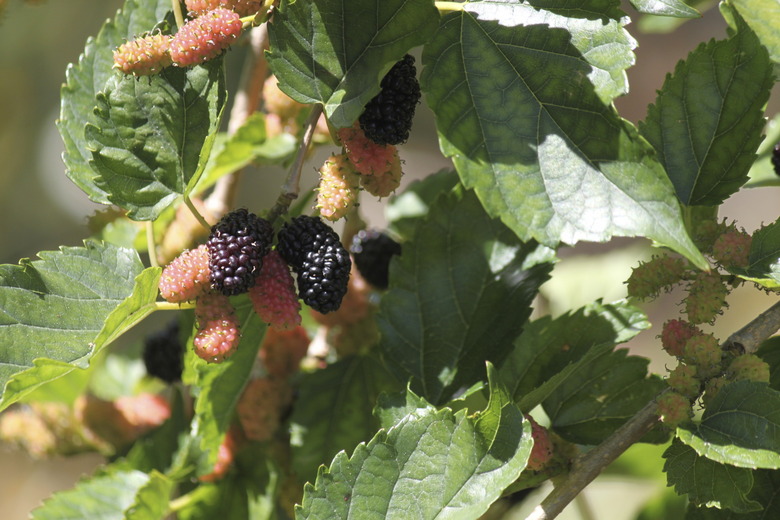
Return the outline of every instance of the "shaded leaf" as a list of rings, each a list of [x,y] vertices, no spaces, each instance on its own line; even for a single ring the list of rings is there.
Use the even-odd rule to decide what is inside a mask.
[[[292,98],[302,103],[321,103],[330,123],[337,127],[351,126],[364,109],[365,104],[379,92],[380,81],[391,67],[411,49],[424,43],[437,28],[438,12],[431,1],[423,0],[389,0],[381,2],[363,2],[359,0],[324,0],[316,2],[287,1],[281,2],[269,27],[270,44],[269,65],[279,80],[279,87]]]
[[[770,366],[770,387],[776,390],[780,390],[780,336],[775,336],[765,341],[757,351],[756,354]]]
[[[699,425],[677,429],[677,435],[680,440],[695,450],[697,454],[717,462],[744,468],[758,468],[775,469],[780,468],[780,392],[770,388],[767,384],[744,381],[738,381],[722,388],[705,411]]]
[[[552,252],[533,243],[524,244],[504,225],[486,215],[473,193],[461,189],[436,200],[427,219],[419,222],[412,240],[404,243],[403,254],[391,263],[391,287],[382,300],[377,321],[381,334],[380,345],[385,361],[401,381],[412,378],[411,389],[431,402],[443,403],[459,388],[483,379],[483,362],[501,363],[509,353],[512,342],[521,330],[531,311],[531,303],[540,285],[546,280],[551,269]],[[502,308],[509,312],[496,312]]]
[[[762,504],[762,510],[743,514],[728,510],[722,510],[713,508],[699,507],[690,504],[685,516],[685,520],[768,520],[780,517],[780,503],[777,499],[777,491],[780,487],[780,471],[757,470],[753,472],[754,484],[748,498]]]
[[[689,499],[693,503],[742,513],[761,510],[761,504],[747,497],[753,486],[753,478],[751,470],[718,463],[700,456],[690,447],[675,439],[663,455],[666,460],[664,467],[669,485],[674,486],[677,493],[681,495],[687,494]]]
[[[596,303],[554,319],[548,316],[529,323],[514,343],[514,348],[499,373],[522,410],[529,411],[543,400],[556,388],[575,375],[576,371],[599,357],[610,352],[615,345],[627,341],[643,330],[649,328],[650,324],[642,311],[624,301],[608,304]]]
[[[69,65],[66,74],[66,82],[61,89],[60,115],[57,124],[65,146],[63,159],[67,168],[66,175],[77,185],[95,202],[110,204],[108,193],[95,182],[97,175],[89,165],[92,156],[84,136],[84,129],[87,122],[96,120],[93,114],[96,93],[102,91],[108,79],[116,75],[113,66],[113,51],[120,45],[151,29],[171,8],[170,0],[126,0],[123,9],[119,11],[114,19],[106,22],[95,38],[88,39],[84,50],[77,63]]]
[[[138,288],[134,278],[144,269],[136,251],[87,240],[84,247],[63,247],[58,251],[39,252],[40,261],[23,260],[20,265],[0,265],[0,385],[4,388],[0,409],[6,407],[37,387],[64,375],[76,368],[86,368],[90,358],[131,321],[139,306],[144,306],[146,298],[135,293]]]
[[[385,208],[385,213],[389,223],[389,228],[405,239],[411,239],[414,233],[414,229],[419,219],[424,217],[428,214],[430,207],[438,197],[451,191],[458,183],[458,177],[456,171],[449,169],[444,169],[426,176],[409,184],[402,193],[392,196]]]
[[[675,187],[679,200],[686,205],[719,205],[747,181],[747,174],[755,158],[755,152],[761,140],[764,107],[773,83],[772,69],[766,52],[752,31],[742,24],[738,33],[727,40],[709,42],[702,44],[677,65],[673,75],[668,75],[655,103],[649,107],[647,119],[639,125],[641,131],[655,149]]]
[[[633,63],[633,40],[622,27],[627,21],[612,1],[590,2],[574,11],[568,1],[519,3],[492,1],[467,4],[462,11],[444,17],[437,35],[425,46],[421,84],[436,118],[440,147],[446,156],[451,157],[464,185],[475,190],[490,216],[498,217],[523,240],[534,239],[550,247],[583,240],[606,241],[615,236],[644,236],[673,248],[704,269],[708,265],[687,236],[672,186],[650,148],[631,124],[617,117],[610,100],[626,91],[625,69]]]
[[[132,76],[115,75],[108,79],[104,89],[98,93],[94,119],[88,123],[85,132],[92,155],[90,165],[98,174],[94,179],[95,184],[107,193],[108,200],[128,211],[128,217],[137,220],[153,220],[176,199],[183,194],[191,178],[197,177],[204,167],[216,134],[226,100],[226,91],[222,58],[191,68],[168,67],[159,74],[140,80]]]
[[[753,235],[748,261],[748,265],[741,277],[747,280],[758,283],[768,288],[773,289],[780,287],[780,220],[756,231]]]
[[[635,356],[628,356],[628,350],[621,349],[596,357],[589,363],[579,364],[567,379],[554,390],[542,403],[551,423],[551,428],[565,439],[575,443],[595,445],[604,440],[656,396],[666,385],[660,377],[647,374],[648,359]],[[665,432],[655,432],[643,439],[649,442],[663,442],[669,437]]]
[[[368,441],[379,428],[379,422],[372,414],[379,393],[385,391],[398,391],[400,386],[376,359],[366,356],[352,356],[313,373],[302,374],[299,384],[299,393],[291,418],[291,444],[293,456],[293,467],[300,482],[315,481],[318,467],[329,462],[341,450],[352,452],[358,443]],[[328,413],[321,412],[328,409]]]
[[[306,484],[302,507],[296,507],[296,519],[344,519],[351,518],[363,520],[393,518],[416,519],[477,518],[499,497],[503,489],[514,481],[524,468],[532,446],[530,426],[497,381],[496,373],[490,366],[491,397],[487,409],[469,418],[462,411],[454,414],[447,408],[438,411],[431,407],[417,409],[387,431],[382,430],[367,444],[360,444],[350,458],[343,452],[337,455],[329,468],[321,468],[314,486]]]

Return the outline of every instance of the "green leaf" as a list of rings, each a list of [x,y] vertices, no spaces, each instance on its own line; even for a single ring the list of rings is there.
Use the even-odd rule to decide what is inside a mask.
[[[198,396],[195,405],[195,416],[192,436],[200,438],[200,449],[207,453],[208,461],[206,472],[210,472],[216,460],[218,449],[233,418],[236,405],[250,376],[260,346],[267,327],[257,315],[247,297],[243,296],[234,300],[237,315],[240,321],[241,339],[236,351],[229,359],[219,364],[209,363],[196,356],[191,348],[187,348],[185,363],[194,365],[197,376],[196,386],[198,390]]]
[[[627,20],[611,1],[587,2],[587,8],[571,9],[570,3],[562,0],[538,8],[535,3],[483,2],[467,4],[463,11],[445,16],[437,34],[424,48],[421,85],[436,116],[440,146],[445,156],[451,157],[464,185],[475,190],[490,216],[498,217],[523,240],[534,239],[550,247],[583,240],[607,241],[614,236],[645,236],[676,250],[704,269],[708,265],[685,233],[679,205],[670,182],[651,150],[632,125],[618,117],[610,101],[626,91],[625,69],[633,63],[634,41],[623,28]]]
[[[756,231],[753,235],[748,261],[748,265],[744,273],[740,275],[744,279],[758,283],[770,289],[780,288],[780,219],[773,223]]]
[[[293,467],[300,482],[314,481],[319,466],[328,462],[340,451],[352,451],[358,443],[368,441],[379,428],[379,422],[372,414],[379,393],[385,391],[396,391],[400,389],[398,384],[378,361],[369,356],[352,356],[313,373],[303,374],[300,379],[298,397],[291,418],[291,440]],[[324,415],[321,410],[329,410]]]
[[[739,25],[733,21],[733,15],[723,11],[730,11],[729,6],[733,8],[756,35],[761,43],[769,52],[770,58],[775,65],[776,71],[780,62],[780,35],[777,30],[780,25],[780,2],[767,2],[763,0],[730,0],[720,8],[732,27]]]
[[[197,181],[197,185],[187,191],[199,193],[214,184],[220,177],[234,172],[251,164],[279,164],[290,158],[296,151],[296,140],[293,135],[285,133],[269,138],[266,133],[264,113],[256,112],[248,117],[244,123],[233,135],[228,137],[221,145],[215,145],[210,159],[201,178]]]
[[[109,78],[104,89],[96,97],[95,119],[87,124],[85,132],[92,155],[90,165],[98,174],[94,180],[95,184],[107,193],[108,200],[128,211],[128,217],[137,220],[153,220],[176,199],[183,194],[191,178],[197,177],[204,167],[220,122],[222,111],[226,101],[226,90],[222,58],[191,68],[168,67],[159,74],[140,80],[135,77],[117,74]]]
[[[458,177],[456,171],[449,169],[444,169],[426,176],[409,184],[402,193],[392,196],[385,208],[385,213],[391,229],[405,239],[411,239],[414,233],[414,229],[419,219],[424,217],[428,214],[430,207],[438,197],[451,191],[458,183]]]
[[[701,16],[697,10],[689,6],[684,2],[680,0],[630,0],[631,5],[638,11],[642,13],[654,15],[681,18],[697,18]]]
[[[31,520],[62,520],[67,518],[80,519],[91,518],[105,520],[122,520],[126,519],[141,520],[157,520],[163,518],[168,504],[168,497],[174,484],[156,471],[149,474],[134,470],[124,471],[112,471],[110,467],[97,475],[83,480],[72,489],[56,493],[31,513]]]
[[[499,373],[522,410],[529,411],[569,378],[575,377],[576,371],[611,351],[616,344],[625,342],[651,326],[641,309],[629,305],[625,300],[608,304],[596,303],[554,319],[548,316],[529,323],[514,343],[514,348]]]
[[[752,470],[721,464],[700,456],[690,447],[675,439],[663,455],[666,460],[664,467],[670,486],[674,486],[677,493],[681,495],[687,494],[692,503],[743,513],[761,510],[761,504],[747,497],[754,484]]]
[[[704,413],[700,424],[694,427],[678,428],[677,435],[680,440],[695,450],[700,455],[714,461],[744,468],[754,468],[776,469],[780,468],[780,392],[770,388],[767,384],[744,381],[740,381],[728,385],[721,389]]]
[[[547,278],[551,268],[549,251],[533,243],[524,244],[502,224],[486,215],[473,193],[461,189],[438,199],[431,208],[428,218],[419,222],[413,240],[405,242],[403,254],[391,264],[391,287],[382,299],[377,322],[381,333],[380,346],[387,365],[403,382],[412,377],[412,390],[436,404],[444,402],[462,386],[468,386],[483,378],[482,366],[486,360],[497,364],[503,361],[531,312],[531,303],[539,287]]]
[[[647,376],[648,359],[629,355],[627,350],[621,349],[594,358],[590,363],[577,366],[566,380],[561,384],[544,400],[543,405],[555,432],[565,439],[580,444],[597,445],[610,435],[665,388],[665,382],[657,376]],[[644,439],[650,442],[664,441],[669,437],[663,432],[658,432]]]
[[[727,510],[722,510],[711,508],[696,507],[690,504],[685,516],[685,520],[766,520],[780,518],[780,503],[777,499],[777,493],[780,488],[780,472],[776,471],[759,470],[753,472],[754,485],[747,498],[761,504],[762,508],[758,511],[742,514]]]
[[[765,129],[765,138],[759,146],[757,150],[757,158],[749,172],[750,179],[744,187],[780,186],[780,177],[775,173],[772,159],[774,146],[780,141],[780,112],[767,122]]]
[[[5,408],[39,386],[64,375],[76,368],[86,368],[90,357],[114,337],[114,333],[126,321],[124,300],[132,294],[136,285],[134,279],[141,271],[143,267],[136,251],[99,243],[87,241],[84,247],[63,247],[58,251],[39,252],[40,261],[23,260],[20,265],[0,265],[0,387],[4,388],[0,409]]]
[[[764,107],[773,83],[773,75],[767,53],[751,30],[742,23],[739,32],[727,40],[705,42],[676,65],[674,75],[668,75],[655,103],[649,107],[647,119],[640,126],[640,131],[655,149],[675,187],[679,200],[686,205],[719,205],[747,181],[747,174],[755,158],[755,152],[761,141]]]
[[[389,429],[397,424],[407,416],[415,412],[419,409],[426,409],[429,405],[425,399],[414,394],[408,387],[406,391],[397,393],[384,393],[379,396],[377,400],[377,404],[373,412],[379,421],[382,429]]]
[[[66,82],[61,89],[60,116],[56,123],[66,147],[62,156],[67,168],[66,175],[77,185],[95,202],[109,204],[109,194],[96,183],[96,174],[88,164],[93,159],[83,132],[87,121],[96,121],[92,114],[96,94],[101,91],[109,78],[115,75],[113,67],[113,51],[120,45],[151,29],[171,8],[170,0],[127,0],[122,10],[117,12],[115,19],[105,23],[96,37],[88,39],[84,52],[79,58],[78,63],[69,65],[66,74]]]
[[[381,431],[367,444],[360,444],[350,458],[343,452],[337,455],[329,468],[321,467],[314,486],[306,484],[302,507],[296,507],[296,519],[357,519],[364,520],[394,518],[414,519],[477,518],[499,497],[502,491],[518,477],[525,465],[532,446],[529,424],[514,405],[506,391],[497,384],[495,371],[490,366],[491,396],[487,409],[473,417],[467,417],[464,411],[453,414],[447,407],[438,411],[430,407],[415,410],[390,429]]]
[[[315,2],[282,1],[269,27],[270,44],[269,65],[279,80],[279,87],[292,98],[302,103],[322,103],[329,122],[336,127],[350,126],[362,112],[366,103],[378,93],[380,82],[389,69],[411,49],[424,43],[435,32],[438,22],[438,11],[430,0],[388,0],[380,2],[364,2],[360,0],[323,0]]]
[[[756,353],[759,357],[769,365],[770,369],[770,387],[776,390],[780,390],[780,336],[776,336],[764,341]]]

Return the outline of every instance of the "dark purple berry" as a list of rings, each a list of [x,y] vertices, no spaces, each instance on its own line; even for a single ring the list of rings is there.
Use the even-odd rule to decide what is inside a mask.
[[[351,265],[351,261],[336,232],[319,218],[320,217],[298,216],[283,227],[279,234],[277,250],[297,275],[298,295],[305,303],[315,310],[324,314],[338,309],[347,290]]]
[[[350,248],[356,267],[365,280],[376,288],[387,289],[389,281],[389,266],[392,256],[401,254],[401,245],[386,234],[375,230],[361,230],[354,237]]]
[[[389,70],[381,82],[381,91],[369,101],[359,119],[360,127],[368,138],[380,145],[396,145],[405,142],[408,138],[416,108],[421,96],[421,90],[416,77],[415,58],[407,54]]]
[[[273,230],[269,222],[242,208],[225,215],[211,230],[211,234],[206,244],[209,254],[210,280],[212,288],[227,296],[244,293],[253,286],[262,266],[262,258],[269,252],[273,239]]]
[[[780,143],[777,143],[774,147],[772,153],[771,161],[773,165],[776,175],[780,176]]]
[[[143,359],[147,372],[151,376],[156,377],[168,383],[180,381],[183,367],[184,346],[179,336],[179,320],[174,320],[163,329],[147,337],[144,344]]]

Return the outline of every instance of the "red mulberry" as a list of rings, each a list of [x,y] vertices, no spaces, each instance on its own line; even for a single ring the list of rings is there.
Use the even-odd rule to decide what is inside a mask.
[[[343,145],[350,162],[354,165],[355,170],[362,175],[368,175],[381,174],[389,171],[397,154],[395,146],[389,145],[379,145],[368,139],[356,122],[352,128],[339,128],[337,134]]]
[[[301,324],[300,310],[301,306],[295,291],[295,284],[289,268],[277,251],[271,251],[264,259],[262,268],[254,286],[248,291],[255,311],[262,320],[277,329],[291,329]]]

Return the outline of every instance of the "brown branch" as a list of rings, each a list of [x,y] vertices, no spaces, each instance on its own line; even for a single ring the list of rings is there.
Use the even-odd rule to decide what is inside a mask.
[[[598,446],[576,460],[571,471],[525,520],[553,520],[591,482],[611,463],[655,426],[659,420],[656,410],[656,398],[639,411]],[[738,345],[746,352],[754,352],[762,342],[772,336],[780,327],[780,302],[778,302],[729,337],[722,345],[723,350]]]
[[[267,23],[251,29],[249,34],[250,44],[250,50],[242,72],[241,87],[237,93],[232,107],[228,124],[228,134],[231,135],[244,124],[247,119],[259,106],[263,84],[267,73],[267,63],[263,55],[268,43]],[[204,202],[210,214],[219,219],[232,208],[237,193],[240,171],[219,178],[212,192]]]

